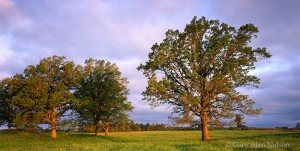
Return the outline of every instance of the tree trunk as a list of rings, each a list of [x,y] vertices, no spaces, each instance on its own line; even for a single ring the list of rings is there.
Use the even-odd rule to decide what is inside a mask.
[[[209,139],[208,126],[207,119],[207,115],[206,110],[205,110],[201,112],[201,121],[202,135],[202,141],[210,140]]]
[[[52,111],[52,115],[51,120],[52,118],[51,123],[51,127],[52,131],[51,132],[51,136],[52,138],[56,138],[56,113],[57,109],[55,106]]]
[[[105,122],[105,136],[108,136],[109,123],[107,122]]]
[[[100,136],[100,132],[101,126],[100,125],[100,121],[97,121],[95,124],[95,136]]]
[[[7,125],[8,125],[8,132],[11,132],[12,130],[12,125],[9,121]]]

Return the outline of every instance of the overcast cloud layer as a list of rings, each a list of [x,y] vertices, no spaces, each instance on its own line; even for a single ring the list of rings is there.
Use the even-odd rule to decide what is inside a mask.
[[[125,77],[130,81],[129,87],[131,93],[129,97],[135,108],[130,118],[137,122],[161,122],[166,123],[171,109],[167,106],[151,109],[147,102],[142,101],[141,92],[145,89],[146,81],[142,74],[136,70],[138,65],[145,62],[151,47],[155,42],[161,42],[167,29],[178,29],[182,31],[187,23],[195,16],[204,16],[209,19],[217,19],[230,25],[237,27],[247,23],[254,23],[260,30],[258,37],[251,44],[255,47],[265,47],[274,56],[257,64],[257,68],[253,73],[261,78],[261,84],[259,89],[249,88],[241,89],[257,102],[255,107],[262,107],[264,111],[259,118],[246,118],[246,125],[251,126],[266,127],[285,126],[294,127],[300,120],[300,41],[300,1],[296,0],[283,1],[279,0],[228,0],[224,1],[218,0],[110,0],[89,0],[85,1],[79,0],[0,0],[0,79],[11,76],[17,73],[22,73],[25,67],[30,64],[37,64],[40,59],[54,55],[63,55],[78,64],[82,64],[87,58],[104,59],[117,64]]]

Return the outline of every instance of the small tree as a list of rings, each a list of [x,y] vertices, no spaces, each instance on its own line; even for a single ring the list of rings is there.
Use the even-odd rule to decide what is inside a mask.
[[[146,89],[143,93],[144,99],[150,102],[152,106],[157,106],[165,103],[174,105],[174,111],[184,114],[191,114],[201,118],[202,136],[202,140],[209,140],[208,129],[208,117],[217,116],[228,118],[233,118],[235,112],[239,111],[243,114],[252,115],[258,115],[262,109],[253,109],[254,102],[245,95],[238,92],[236,88],[251,85],[257,87],[259,83],[259,79],[255,76],[249,74],[249,71],[255,69],[254,63],[262,59],[272,57],[264,48],[258,48],[254,49],[248,45],[254,35],[258,32],[258,28],[251,24],[242,25],[238,30],[228,25],[217,20],[208,20],[203,17],[199,20],[195,17],[182,33],[177,30],[167,30],[166,37],[160,44],[153,44],[152,50],[149,54],[149,59],[145,64],[141,64],[138,68],[148,79],[148,85]]]
[[[235,117],[234,122],[235,122],[238,129],[240,129],[244,126],[245,122],[243,122],[243,120],[244,118],[242,114],[235,114]]]
[[[295,128],[298,129],[300,129],[300,123],[297,123]]]
[[[127,101],[127,96],[129,93],[127,87],[128,82],[126,78],[121,77],[121,73],[116,65],[111,63],[100,60],[89,59],[85,61],[85,66],[82,71],[82,77],[80,85],[75,93],[75,94],[79,101],[75,108],[81,118],[81,122],[86,123],[94,123],[95,127],[95,135],[98,136],[100,135],[100,131],[102,127],[105,129],[105,137],[108,133],[109,124],[111,124],[121,117],[126,116],[125,112],[133,109],[130,102]]]

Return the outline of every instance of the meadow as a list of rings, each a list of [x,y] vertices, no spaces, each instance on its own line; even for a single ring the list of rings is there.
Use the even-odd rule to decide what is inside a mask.
[[[58,132],[58,139],[50,139],[50,133],[43,132],[33,133],[15,131],[11,132],[4,131],[0,132],[0,150],[31,150],[35,151],[44,150],[61,151],[68,150],[83,151],[87,150],[114,151],[125,151],[129,150],[144,151],[152,150],[171,151],[207,150],[217,151],[222,150],[234,151],[237,150],[260,150],[264,151],[279,150],[300,150],[300,131],[292,130],[214,130],[210,132],[210,140],[206,142],[200,141],[201,131],[152,131],[130,132],[111,132],[108,137],[103,136],[97,137],[90,133],[74,133]]]

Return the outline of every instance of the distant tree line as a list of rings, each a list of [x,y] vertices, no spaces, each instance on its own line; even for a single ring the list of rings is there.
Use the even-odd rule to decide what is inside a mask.
[[[7,124],[8,128],[24,129],[32,131],[36,130],[40,124],[49,124],[51,131],[51,137],[56,139],[56,129],[63,125],[67,125],[72,126],[70,122],[65,120],[61,120],[64,116],[68,116],[68,111],[76,116],[76,122],[80,125],[93,125],[95,134],[99,136],[99,132],[103,129],[106,131],[105,135],[108,135],[108,128],[112,125],[116,125],[128,119],[127,111],[131,111],[133,107],[127,99],[129,92],[127,88],[128,80],[120,75],[121,73],[116,65],[102,60],[89,59],[85,61],[85,66],[76,65],[71,61],[66,60],[66,57],[58,56],[54,56],[42,59],[37,65],[28,65],[22,74],[17,74],[11,77],[0,80],[0,125]]]
[[[201,130],[201,123],[196,122],[200,120],[187,120],[188,118],[185,119],[177,117],[169,117],[169,121],[168,124],[160,123],[136,123],[132,120],[124,120],[116,124],[110,126],[110,132],[119,132],[140,131],[182,131],[197,130]],[[221,120],[210,121],[210,125],[209,129],[212,130],[272,130],[276,129],[283,130],[287,130],[300,129],[300,123],[296,123],[296,127],[292,128],[284,127],[266,128],[256,127],[247,127],[243,121],[237,121],[240,119],[239,114],[235,120],[226,122]],[[70,132],[94,132],[95,126],[94,124],[80,125],[75,119],[65,119],[67,120],[62,120],[58,122],[57,126],[57,130],[61,131]],[[244,124],[240,125],[238,123],[244,123]],[[103,128],[102,132],[106,132]],[[45,130],[52,130],[49,128]]]
[[[136,123],[132,120],[126,119],[123,120],[118,122],[110,125],[110,131],[113,132],[119,132],[138,131],[160,131],[167,130],[178,129],[175,127],[170,127],[172,126],[168,124],[158,123],[145,123],[147,124],[141,123]],[[61,120],[57,122],[57,129],[58,131],[75,132],[94,132],[96,127],[97,126],[91,123],[87,124],[82,124],[75,119],[69,119],[71,118],[67,119]],[[39,129],[42,130],[51,130],[51,127],[45,128],[40,127]],[[100,131],[105,133],[105,129],[101,129]]]
[[[139,123],[135,123],[132,121],[125,123],[121,123],[114,125],[110,128],[111,131],[118,132],[136,131],[159,131],[168,130],[167,124],[155,123],[145,123],[147,124]],[[82,127],[77,131],[90,132],[92,131],[89,131],[88,127]],[[92,130],[93,128],[89,129]]]

